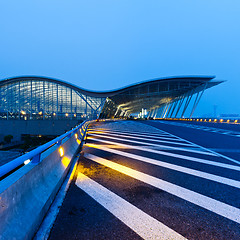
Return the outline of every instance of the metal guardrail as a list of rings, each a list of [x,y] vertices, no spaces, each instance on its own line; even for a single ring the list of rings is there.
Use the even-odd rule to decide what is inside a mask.
[[[41,154],[52,147],[56,145],[59,146],[61,145],[63,140],[70,137],[78,132],[78,130],[81,130],[82,137],[81,138],[82,140],[85,135],[86,125],[91,121],[84,121],[83,123],[71,130],[64,134],[60,136],[41,146],[40,146],[33,150],[19,157],[4,165],[0,167],[0,178],[8,174],[15,169],[24,164],[25,161],[30,160],[32,164],[37,164],[39,163],[41,158]],[[82,132],[83,129],[83,134]]]

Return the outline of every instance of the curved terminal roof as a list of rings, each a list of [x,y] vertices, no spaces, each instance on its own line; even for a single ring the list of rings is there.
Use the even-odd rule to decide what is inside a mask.
[[[116,90],[108,91],[92,91],[81,88],[77,86],[58,79],[36,76],[23,76],[19,77],[15,77],[6,79],[0,81],[0,87],[6,84],[33,80],[50,82],[62,85],[70,88],[80,93],[84,94],[88,96],[97,97],[105,97],[112,100],[116,106],[121,107],[121,109],[130,113],[141,111],[142,108],[149,109],[158,107],[167,103],[173,101],[181,96],[189,94],[193,94],[214,86],[219,84],[224,81],[214,81],[215,76],[185,76],[173,77],[161,78],[145,81],[121,88]]]

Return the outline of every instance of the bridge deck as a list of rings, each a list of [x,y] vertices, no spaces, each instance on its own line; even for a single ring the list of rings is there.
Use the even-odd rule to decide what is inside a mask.
[[[120,121],[118,122],[106,122],[96,123],[90,126],[88,132],[87,142],[84,146],[74,177],[50,234],[49,239],[179,239],[240,239],[240,169],[238,148],[240,139],[236,136],[184,126],[172,125],[155,121],[150,121],[146,124],[130,121]],[[214,150],[225,149],[225,151],[214,152]],[[194,143],[202,143],[203,147]]]

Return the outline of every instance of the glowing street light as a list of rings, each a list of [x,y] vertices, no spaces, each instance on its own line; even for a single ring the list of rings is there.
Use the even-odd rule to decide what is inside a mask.
[[[63,157],[64,153],[64,151],[62,147],[59,148],[60,157]]]

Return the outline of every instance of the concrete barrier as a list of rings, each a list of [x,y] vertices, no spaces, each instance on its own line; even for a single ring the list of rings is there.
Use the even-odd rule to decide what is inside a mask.
[[[30,163],[24,166],[0,182],[0,240],[21,239],[32,239],[32,238],[37,230],[50,206],[56,194],[64,180],[70,168],[72,161],[79,150],[80,146],[80,140],[75,138],[75,134],[59,147],[55,146],[55,150],[51,153],[38,164],[34,165]],[[64,154],[61,158],[59,149],[60,147],[64,150]]]

